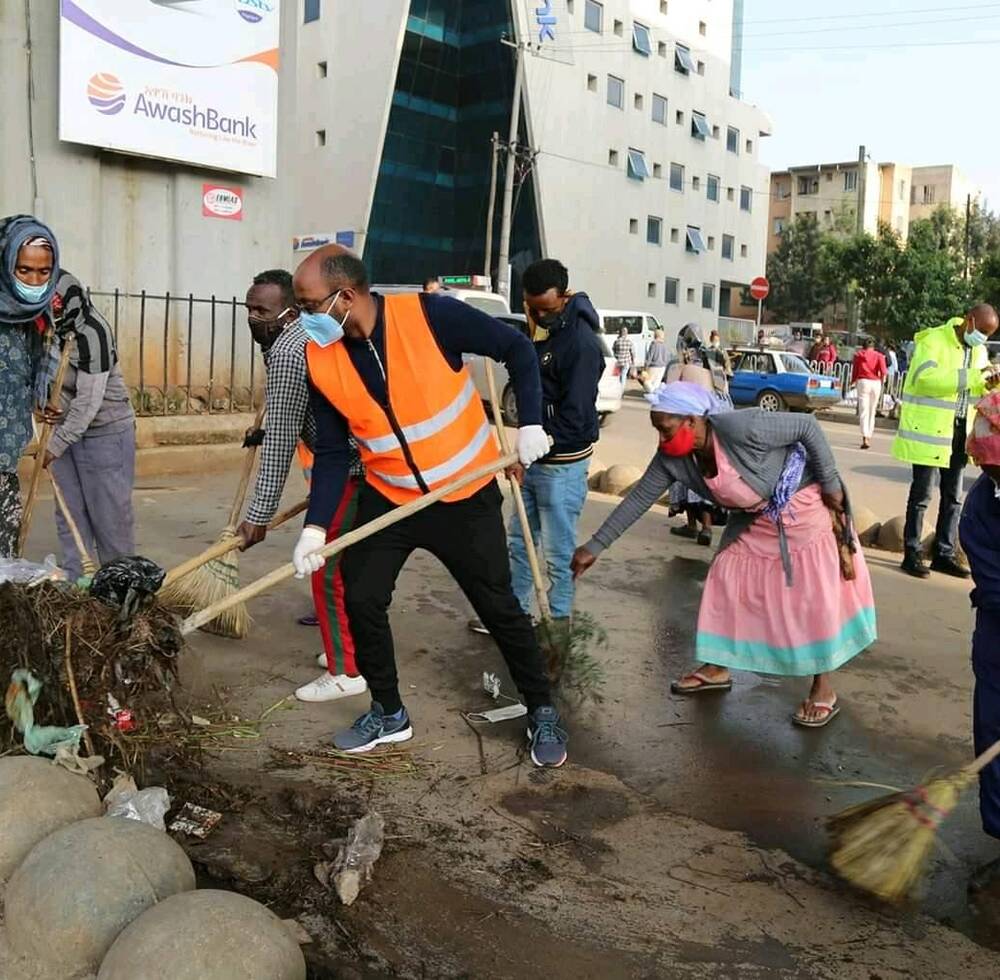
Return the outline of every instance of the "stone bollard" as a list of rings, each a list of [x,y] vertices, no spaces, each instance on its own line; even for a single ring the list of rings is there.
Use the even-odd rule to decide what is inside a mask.
[[[642,476],[643,470],[634,466],[617,464],[605,471],[602,477],[600,488],[601,492],[620,496],[624,496],[628,491]]]
[[[71,977],[88,969],[95,970],[123,928],[160,900],[195,887],[195,873],[183,850],[166,834],[140,822],[122,818],[97,817],[71,824],[47,836],[32,849],[10,880],[4,901],[8,943],[15,954],[35,961],[54,975]],[[183,937],[175,937],[178,947]]]
[[[290,931],[269,909],[237,893],[212,890],[200,890],[170,897],[144,913],[122,932],[106,956],[98,974],[98,980],[259,980],[306,980],[305,958]]]

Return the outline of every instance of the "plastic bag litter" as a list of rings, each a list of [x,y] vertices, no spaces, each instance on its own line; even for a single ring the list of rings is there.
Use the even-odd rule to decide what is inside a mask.
[[[150,787],[139,791],[132,777],[125,774],[119,774],[104,800],[105,816],[136,820],[166,832],[166,827],[164,818],[171,805],[170,798],[166,790],[161,787]]]
[[[79,725],[69,727],[37,726],[34,722],[34,707],[42,688],[42,682],[27,669],[19,668],[13,672],[5,696],[5,709],[8,717],[23,736],[25,750],[34,755],[43,754],[55,757],[60,750],[67,750],[70,755],[78,755],[81,737],[87,726]]]
[[[380,856],[384,841],[384,819],[378,812],[371,811],[356,821],[349,831],[346,845],[340,850],[331,870],[336,892],[343,905],[351,905],[356,899],[362,886],[371,879],[373,867]]]
[[[7,582],[25,585],[34,585],[44,581],[67,581],[66,572],[59,568],[55,556],[50,554],[44,560],[41,564],[18,558],[14,559],[6,558],[0,559],[0,584]]]
[[[127,621],[151,603],[162,584],[166,574],[165,570],[151,560],[141,556],[129,556],[116,559],[101,567],[94,576],[90,588],[90,594],[105,604],[120,611],[119,617],[120,621]]]

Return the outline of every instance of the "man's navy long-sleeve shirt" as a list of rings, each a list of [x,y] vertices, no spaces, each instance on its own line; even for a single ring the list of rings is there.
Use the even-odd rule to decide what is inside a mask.
[[[420,297],[425,315],[442,354],[456,372],[463,367],[463,353],[487,356],[506,365],[517,398],[519,425],[540,425],[542,421],[541,386],[536,355],[531,342],[517,330],[452,297],[425,294]],[[350,422],[310,383],[310,399],[316,425],[316,441],[310,502],[305,524],[329,528],[343,493],[349,470],[348,434]],[[369,341],[345,336],[341,341],[369,393],[380,404],[386,404],[387,390],[378,362],[369,347]],[[393,364],[386,359],[385,344],[384,297],[373,293],[377,306],[377,320],[370,339],[389,376],[393,371]],[[412,384],[420,384],[420,378],[412,378]]]

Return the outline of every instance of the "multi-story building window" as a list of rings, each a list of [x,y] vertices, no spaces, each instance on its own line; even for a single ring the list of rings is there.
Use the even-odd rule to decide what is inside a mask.
[[[584,19],[584,25],[587,30],[598,33],[602,33],[603,23],[603,5],[595,0],[585,0]]]
[[[667,125],[668,113],[668,100],[661,95],[654,93],[652,96],[652,119],[655,124]]]
[[[845,171],[843,175],[843,186],[844,192],[853,192],[857,190],[858,180],[858,173],[855,169],[849,171]]]
[[[678,43],[675,46],[675,71],[681,74],[686,75],[696,72],[696,66],[692,58],[690,50],[687,46]]]
[[[727,151],[735,154],[739,154],[739,147],[740,133],[739,129],[732,127],[727,127]]]
[[[799,195],[814,195],[819,193],[819,177],[798,177],[797,189]]]
[[[652,41],[649,28],[645,25],[638,22],[633,22],[633,49],[638,53],[647,57],[652,54]]]
[[[712,174],[708,174],[706,184],[706,195],[708,200],[716,202],[720,201],[720,178]]]
[[[689,225],[686,229],[686,251],[697,254],[704,253],[707,249],[701,231],[699,227]]]
[[[715,304],[715,284],[703,284],[702,291],[702,308],[708,310],[714,310]]]
[[[672,190],[679,191],[684,191],[684,175],[685,169],[682,165],[675,163],[670,163],[669,185]]]
[[[321,13],[321,0],[304,0],[304,13],[303,20],[305,24],[319,20]]]
[[[675,278],[667,277],[664,283],[664,302],[673,305],[677,305],[679,300],[679,280]]]
[[[935,203],[935,189],[934,185],[925,185],[923,188],[923,204],[927,205]]]
[[[734,236],[730,235],[724,234],[722,240],[722,247],[721,254],[723,259],[730,260],[734,260],[734,251],[735,241]]]
[[[711,135],[711,129],[704,114],[696,110],[692,110],[691,117],[691,133],[692,137],[703,141]]]
[[[643,151],[631,148],[628,150],[627,173],[628,177],[638,180],[643,180],[649,177],[650,173],[648,167]]]
[[[624,95],[625,85],[624,80],[613,75],[607,75],[607,103],[612,106],[619,109],[623,109],[624,105]]]
[[[745,186],[741,186],[740,191],[740,209],[749,213],[752,209],[752,188]]]
[[[656,245],[660,245],[662,241],[662,218],[653,216],[647,216],[647,231],[646,236],[648,244]]]

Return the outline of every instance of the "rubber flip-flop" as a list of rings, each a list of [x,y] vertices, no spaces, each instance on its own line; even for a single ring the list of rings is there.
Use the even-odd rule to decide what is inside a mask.
[[[671,686],[672,693],[682,695],[692,695],[710,691],[729,691],[732,687],[732,678],[722,681],[712,681],[700,672],[692,672],[680,680],[692,677],[701,682],[698,686],[681,686],[679,681],[672,681]]]
[[[832,702],[814,701],[812,703],[814,707],[825,711],[827,713],[815,720],[809,720],[797,712],[793,714],[792,719],[793,723],[801,727],[814,728],[822,728],[829,724],[841,711],[836,698]]]

